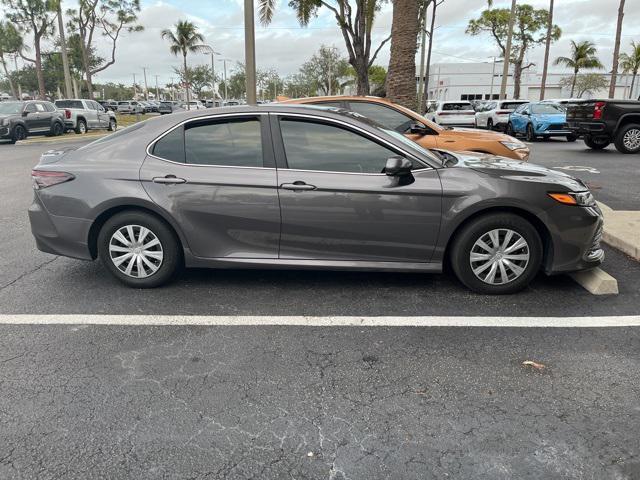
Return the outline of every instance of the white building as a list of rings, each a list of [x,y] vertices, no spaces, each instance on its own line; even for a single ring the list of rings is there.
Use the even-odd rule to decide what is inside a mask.
[[[437,63],[431,65],[429,84],[429,99],[436,100],[452,100],[497,99],[500,91],[503,65],[500,61],[481,63]],[[534,67],[524,70],[521,79],[520,99],[539,100],[542,74]],[[562,78],[571,76],[572,74],[549,72],[545,91],[545,98],[568,98],[570,94],[570,88],[564,88],[559,84]],[[631,75],[619,75],[615,98],[629,98],[631,81]],[[513,70],[511,66],[507,82],[507,98],[513,98]],[[586,94],[584,98],[608,97],[608,89],[596,92],[592,95]],[[640,93],[640,89],[637,85],[634,89],[635,99]]]

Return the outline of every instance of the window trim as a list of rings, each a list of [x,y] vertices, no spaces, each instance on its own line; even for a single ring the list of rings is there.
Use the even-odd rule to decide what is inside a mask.
[[[408,158],[415,160],[424,167],[412,171],[418,172],[435,169],[433,167],[417,156],[380,137],[375,137],[365,129],[337,119],[306,114],[279,112],[270,112],[270,117],[274,120],[271,122],[272,136],[274,139],[274,147],[278,161],[278,168],[284,170],[293,171],[352,175],[377,176],[386,176],[386,173],[368,173],[319,170],[296,169],[288,167],[284,146],[284,142],[280,128],[280,120],[284,117],[298,117],[304,119],[311,120],[317,123],[329,123],[336,124],[371,141],[378,144],[383,143],[385,147],[400,153]]]
[[[147,145],[146,154],[150,157],[170,163],[187,167],[224,168],[247,169],[274,170],[276,169],[270,132],[268,122],[265,128],[265,120],[261,117],[268,114],[268,112],[239,112],[230,114],[226,113],[203,116],[188,118],[166,130]],[[235,117],[255,117],[259,119],[261,136],[263,159],[263,167],[240,166],[207,164],[193,164],[185,162],[178,162],[155,155],[152,153],[156,143],[170,133],[179,128],[184,127],[186,123],[213,120],[221,120]],[[274,166],[265,166],[269,164]]]

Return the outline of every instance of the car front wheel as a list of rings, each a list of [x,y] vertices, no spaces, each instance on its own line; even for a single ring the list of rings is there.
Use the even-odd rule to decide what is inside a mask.
[[[109,122],[108,131],[115,131],[117,128],[117,124],[116,120],[112,118]]]
[[[13,132],[11,138],[11,143],[14,143],[18,141],[26,139],[28,135],[26,129],[21,125],[16,125],[13,130]]]
[[[543,255],[542,243],[538,233],[531,223],[517,215],[506,213],[496,213],[480,217],[470,222],[456,236],[451,251],[451,264],[458,279],[466,286],[477,293],[488,294],[511,294],[526,288],[539,271]]]
[[[515,134],[512,123],[510,122],[508,122],[505,128],[505,133],[510,136],[515,136]]]
[[[103,226],[98,236],[98,254],[104,266],[119,280],[126,285],[135,288],[152,288],[160,286],[170,281],[179,270],[182,264],[182,257],[178,241],[169,227],[162,221],[154,216],[144,212],[136,211],[130,211],[117,214],[108,220]]]
[[[536,140],[536,136],[532,124],[528,124],[526,128],[526,140],[529,142],[533,142]]]
[[[629,124],[622,127],[616,136],[614,143],[615,146],[618,151],[625,154],[632,154],[640,152],[640,124]]]
[[[490,117],[487,121],[487,129],[490,130],[494,130],[493,120]]]

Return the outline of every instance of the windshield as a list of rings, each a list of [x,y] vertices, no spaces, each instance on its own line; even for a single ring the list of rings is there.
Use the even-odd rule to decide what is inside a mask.
[[[2,102],[0,105],[0,114],[17,114],[22,111],[23,105],[21,102]]]
[[[565,111],[557,105],[551,104],[536,104],[531,106],[531,110],[533,114],[555,114],[562,113]]]

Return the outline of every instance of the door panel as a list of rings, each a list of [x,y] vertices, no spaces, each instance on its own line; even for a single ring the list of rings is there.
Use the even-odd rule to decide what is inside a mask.
[[[291,259],[359,260],[384,261],[429,262],[438,237],[441,212],[441,184],[436,170],[415,171],[415,183],[400,187],[396,178],[375,174],[371,175],[324,172],[309,172],[281,169],[277,172],[279,185],[301,182],[314,186],[314,190],[292,190],[280,189],[280,200],[282,212],[282,233],[280,245],[280,257]]]
[[[280,208],[278,200],[277,177],[275,168],[205,165],[204,162],[217,163],[232,160],[237,164],[243,160],[241,153],[247,151],[247,143],[262,134],[262,151],[260,144],[254,145],[252,161],[263,163],[262,158],[257,159],[262,152],[272,162],[273,158],[266,120],[250,139],[241,133],[229,142],[217,132],[209,130],[185,136],[181,127],[172,133],[176,139],[186,139],[186,156],[184,143],[181,155],[188,161],[194,157],[200,164],[180,163],[147,156],[140,172],[140,177],[145,189],[153,201],[170,213],[179,225],[193,254],[198,257],[211,258],[277,258],[280,232]],[[179,152],[179,148],[165,148],[161,151],[154,150],[154,154],[167,158]],[[208,127],[195,121],[189,123],[204,127]],[[199,144],[188,143],[194,139],[198,139]],[[235,157],[229,147],[236,147]],[[202,144],[203,140],[211,139],[209,144]],[[172,138],[169,134],[164,137],[168,140]],[[247,130],[246,126],[242,124],[241,129]]]

